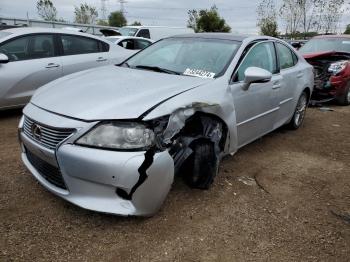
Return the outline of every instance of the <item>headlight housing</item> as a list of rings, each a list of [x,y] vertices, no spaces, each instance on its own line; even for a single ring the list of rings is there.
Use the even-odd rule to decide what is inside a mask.
[[[129,150],[144,149],[149,147],[154,144],[154,132],[143,124],[137,123],[113,122],[109,122],[107,123],[102,123],[96,126],[91,130],[76,141],[76,144],[80,145],[106,149],[125,150]]]
[[[328,71],[334,75],[337,75],[338,74],[345,69],[348,64],[349,61],[341,61],[333,63],[329,66]]]

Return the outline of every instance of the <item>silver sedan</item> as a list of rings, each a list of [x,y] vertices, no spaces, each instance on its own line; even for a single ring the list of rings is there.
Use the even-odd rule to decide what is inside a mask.
[[[220,161],[224,155],[232,154],[245,145],[284,125],[296,130],[302,125],[308,102],[314,86],[312,67],[284,41],[268,37],[244,37],[227,34],[191,34],[163,39],[133,56],[119,66],[109,66],[81,72],[52,82],[39,89],[24,110],[24,115],[19,126],[23,162],[38,181],[51,192],[81,207],[96,211],[124,215],[150,216],[160,208],[172,185],[175,174],[180,174],[192,188],[208,189],[217,175]]]
[[[51,81],[66,75],[91,68],[121,62],[137,51],[126,50],[107,41],[98,37],[88,34],[81,33],[68,30],[37,28],[17,28],[0,31],[0,110],[5,109],[24,106],[30,99],[35,90],[41,86]]]

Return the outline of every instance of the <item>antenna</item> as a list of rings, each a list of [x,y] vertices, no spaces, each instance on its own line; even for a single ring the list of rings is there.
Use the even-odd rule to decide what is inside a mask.
[[[106,2],[107,4],[108,0],[101,0],[101,8],[102,16],[102,20],[106,20],[107,18],[107,11]]]

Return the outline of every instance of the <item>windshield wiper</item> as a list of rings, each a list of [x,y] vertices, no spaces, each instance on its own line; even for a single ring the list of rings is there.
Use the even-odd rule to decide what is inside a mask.
[[[180,73],[178,72],[163,68],[156,66],[139,65],[135,66],[135,68],[140,69],[152,70],[153,71],[165,73],[169,74],[180,75]]]

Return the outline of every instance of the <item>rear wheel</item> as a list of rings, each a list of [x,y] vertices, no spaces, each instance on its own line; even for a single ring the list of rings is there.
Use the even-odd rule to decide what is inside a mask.
[[[294,130],[298,129],[302,124],[304,120],[306,112],[308,101],[308,95],[305,90],[301,95],[299,99],[293,116],[292,119],[288,125],[289,127],[290,128]]]
[[[186,166],[188,168],[187,173],[185,179],[189,186],[195,188],[204,189],[208,189],[213,182],[215,177],[218,172],[219,160],[215,153],[214,148],[214,143],[209,141],[201,140],[196,142],[191,146],[194,154],[190,157]]]
[[[350,84],[348,84],[345,90],[345,93],[341,96],[336,99],[338,104],[344,106],[350,105]]]

